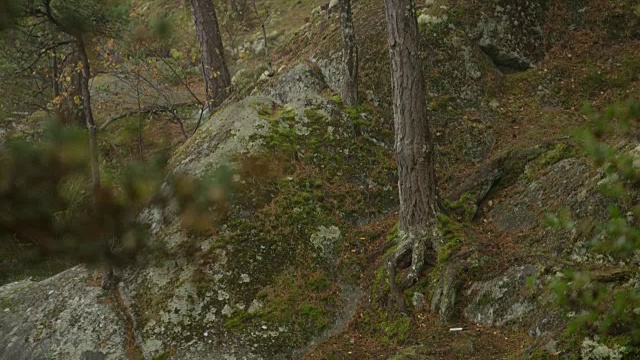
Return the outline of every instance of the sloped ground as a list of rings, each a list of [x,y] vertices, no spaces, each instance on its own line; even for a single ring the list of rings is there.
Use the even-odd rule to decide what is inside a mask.
[[[211,357],[286,358],[304,353],[306,348],[326,337],[341,332],[362,296],[357,281],[364,262],[363,255],[369,239],[360,232],[374,220],[386,217],[396,204],[396,195],[391,186],[382,185],[393,181],[394,168],[387,148],[377,138],[390,135],[373,131],[376,120],[366,108],[347,109],[329,92],[321,74],[304,64],[299,64],[260,92],[264,95],[251,97],[229,105],[203,124],[202,128],[177,151],[171,163],[175,169],[205,179],[212,176],[228,185],[227,202],[210,218],[178,217],[172,208],[150,209],[146,215],[154,233],[154,241],[165,246],[166,253],[160,256],[152,255],[124,273],[116,307],[127,314],[120,330],[128,334],[121,343],[129,355],[162,356],[194,359]],[[63,335],[53,324],[61,322],[58,314],[41,313],[36,309],[37,316],[48,319],[42,326],[48,337],[34,340],[33,347],[25,350],[25,356],[56,353],[45,339]],[[119,358],[116,350],[84,341],[85,331],[107,336],[103,330],[80,326],[78,336],[84,347],[110,358]],[[11,317],[3,317],[1,323],[8,327],[17,322],[32,326],[24,311],[18,311]],[[94,325],[103,321],[87,313],[82,320]],[[73,272],[89,277],[86,270],[75,268],[59,275],[64,277]],[[82,297],[79,289],[65,287],[70,296]],[[81,357],[83,353],[74,350],[65,353],[72,357]],[[36,287],[28,287],[20,294],[27,297]],[[181,228],[185,221],[191,221],[191,232]],[[47,302],[34,297],[34,305]],[[16,299],[2,296],[9,303]]]
[[[576,344],[563,335],[565,320],[544,296],[546,282],[566,267],[587,268],[608,274],[623,273],[622,280],[637,276],[633,267],[587,256],[583,245],[590,233],[570,234],[546,228],[543,214],[569,208],[575,218],[587,223],[604,219],[609,201],[597,189],[604,176],[585,159],[580,158],[580,148],[571,139],[574,130],[586,122],[580,110],[584,100],[590,100],[598,110],[619,99],[640,97],[639,46],[638,21],[634,2],[585,1],[579,4],[506,1],[475,2],[437,1],[423,9],[422,25],[429,107],[438,140],[440,185],[451,215],[444,225],[451,235],[453,252],[425,277],[425,289],[409,289],[406,302],[411,302],[413,291],[426,294],[426,307],[418,306],[416,319],[408,324],[388,321],[374,312],[380,264],[373,261],[363,283],[369,296],[346,332],[312,351],[308,358],[385,358],[401,347],[418,353],[401,358],[478,358],[519,358],[528,356],[549,357],[577,353]],[[386,37],[384,26],[371,26],[372,19],[384,19],[383,5],[360,1],[355,12],[363,60],[364,90],[376,89],[374,94],[367,93],[367,101],[388,117],[388,63],[381,39]],[[324,27],[308,39],[324,38],[325,42],[308,46],[306,52],[326,73],[332,73],[331,56],[340,37]],[[469,332],[449,333],[448,327],[461,325]],[[450,322],[440,326],[435,314],[443,315]],[[629,138],[625,149],[632,150],[638,143]],[[490,326],[488,332],[475,332],[476,326]],[[440,300],[428,303],[435,288]],[[535,287],[528,286],[533,278],[539,279]]]

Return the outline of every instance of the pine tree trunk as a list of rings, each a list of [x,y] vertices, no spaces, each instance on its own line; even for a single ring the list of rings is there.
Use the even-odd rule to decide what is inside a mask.
[[[77,126],[85,126],[86,122],[81,107],[77,104],[75,99],[82,97],[81,88],[81,71],[77,71],[78,56],[76,51],[69,57],[72,70],[69,82],[63,82],[63,86],[57,81],[65,65],[58,62],[55,48],[53,54],[53,85],[55,97],[59,98],[60,102],[55,109],[57,118],[59,123]]]
[[[388,30],[388,42],[391,61],[395,138],[395,148],[399,179],[398,183],[400,203],[399,226],[400,243],[397,249],[387,260],[392,290],[398,298],[398,303],[402,310],[405,304],[395,286],[395,269],[401,257],[409,252],[413,253],[411,267],[403,283],[407,286],[416,281],[428,257],[432,257],[440,239],[436,221],[437,209],[437,193],[434,163],[434,147],[427,117],[423,73],[419,50],[418,24],[413,0],[384,0]]]
[[[97,214],[100,210],[98,202],[98,195],[100,191],[101,183],[99,165],[99,153],[97,141],[98,130],[94,120],[91,104],[91,100],[89,82],[91,75],[91,70],[84,42],[79,35],[76,42],[78,49],[78,53],[82,65],[81,88],[85,118],[89,136],[90,163],[92,178],[92,191],[94,199],[94,210]],[[102,268],[102,289],[111,289],[115,284],[113,270],[111,266],[106,259],[109,255],[108,247],[105,243],[105,250]]]
[[[344,82],[342,90],[342,98],[346,105],[351,106],[357,105],[358,101],[358,71],[359,67],[358,48],[355,35],[355,31],[353,23],[351,0],[340,0],[341,19],[341,23],[343,42],[343,56],[344,78]]]
[[[212,0],[190,0],[194,19],[197,36],[200,44],[205,84],[210,111],[222,104],[229,94],[231,83],[231,78],[226,64],[221,36],[214,6]]]

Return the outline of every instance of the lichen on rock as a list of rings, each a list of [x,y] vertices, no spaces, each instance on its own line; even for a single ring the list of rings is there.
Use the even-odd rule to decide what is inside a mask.
[[[524,266],[514,267],[508,270],[502,275],[487,281],[473,283],[470,288],[466,290],[467,295],[472,295],[472,301],[464,310],[465,317],[478,324],[495,325],[501,326],[512,322],[516,322],[522,319],[529,314],[535,309],[535,303],[534,299],[527,295],[527,279],[536,276],[537,271],[534,265],[526,265]]]
[[[90,356],[99,356],[104,359],[122,359],[127,357],[125,346],[127,339],[126,326],[104,294],[97,282],[92,281],[92,273],[82,266],[78,266],[45,280],[38,282],[27,280],[0,287],[0,357],[7,359],[42,360],[54,358],[86,359]]]
[[[544,35],[543,28],[546,6],[546,1],[501,0],[486,2],[481,18],[471,33],[473,37],[478,39],[478,44],[489,57],[493,60],[495,64],[504,68],[519,70],[525,70],[534,66],[544,53]]]

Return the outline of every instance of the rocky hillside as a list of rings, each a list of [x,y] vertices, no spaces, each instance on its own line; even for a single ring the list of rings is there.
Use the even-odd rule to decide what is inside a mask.
[[[439,221],[447,242],[441,248],[435,266],[424,273],[421,281],[404,293],[414,317],[387,313],[388,284],[381,259],[392,249],[396,235],[397,188],[394,159],[388,59],[383,3],[376,0],[356,0],[354,13],[361,54],[363,106],[346,108],[336,94],[341,85],[339,20],[331,1],[308,13],[309,22],[278,43],[275,78],[258,80],[218,111],[172,156],[171,169],[202,178],[224,176],[232,183],[226,206],[199,232],[186,232],[173,206],[148,209],[143,216],[153,231],[153,240],[168,249],[164,255],[141,259],[138,265],[120,271],[119,289],[112,294],[101,293],[94,272],[80,266],[39,282],[27,280],[0,287],[0,357],[10,359],[448,359],[549,358],[620,359],[630,339],[623,333],[606,343],[573,338],[564,331],[571,316],[555,306],[546,286],[566,268],[590,269],[613,287],[638,286],[638,263],[618,261],[586,251],[590,230],[568,232],[546,226],[543,215],[568,209],[576,221],[591,222],[605,219],[611,199],[599,193],[606,174],[590,162],[572,139],[573,131],[586,121],[579,108],[588,99],[599,109],[618,99],[640,98],[640,21],[634,1],[583,0],[563,2],[511,0],[470,1],[430,0],[419,4],[428,107],[437,143],[438,177],[444,212]],[[638,139],[617,138],[621,150],[640,158]]]

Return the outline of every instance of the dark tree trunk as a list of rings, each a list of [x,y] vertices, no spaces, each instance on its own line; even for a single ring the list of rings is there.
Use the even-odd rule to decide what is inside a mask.
[[[273,75],[273,68],[268,46],[268,40],[264,21],[261,20],[261,29],[264,43],[264,47],[265,59],[268,69],[268,71],[269,75]]]
[[[71,82],[68,86],[67,91],[67,99],[68,105],[70,109],[73,123],[83,127],[86,123],[86,119],[84,115],[84,111],[81,110],[79,105],[76,103],[75,98],[77,96],[82,96],[82,71],[77,71],[77,65],[79,61],[78,55],[74,53],[71,56],[72,61],[71,63],[72,69],[74,69],[71,73]]]
[[[214,6],[212,0],[190,0],[193,14],[196,31],[201,49],[201,55],[208,102],[211,110],[222,104],[229,94],[231,82],[231,78],[226,64],[221,36]]]
[[[342,98],[346,105],[351,106],[357,105],[358,101],[358,71],[359,67],[358,48],[355,35],[355,31],[353,23],[351,0],[340,0],[341,22],[343,45],[343,53],[344,81],[342,89]]]
[[[423,73],[419,50],[418,24],[413,0],[384,0],[388,30],[388,42],[391,61],[395,138],[395,148],[399,179],[398,183],[400,203],[399,226],[400,243],[397,249],[387,260],[387,267],[390,277],[391,290],[396,295],[400,308],[404,311],[404,301],[395,284],[395,271],[399,261],[405,254],[411,252],[412,256],[411,266],[403,282],[404,287],[416,281],[427,259],[431,260],[440,240],[440,235],[437,228],[437,191],[434,164],[434,147],[427,117]]]
[[[64,62],[59,62],[57,50],[54,47],[53,54],[53,76],[52,83],[54,91],[54,96],[60,100],[55,110],[57,120],[63,124],[72,124],[78,126],[85,126],[85,120],[82,109],[76,101],[76,98],[82,98],[81,87],[81,71],[77,71],[77,65],[79,61],[76,50],[68,57],[71,59]],[[66,82],[60,79],[60,75],[67,65],[72,69],[70,79],[70,81]]]
[[[58,71],[58,61],[57,57],[58,57],[56,48],[54,47],[52,50],[52,86],[55,99],[56,98],[61,95],[60,94],[60,90],[58,80],[59,76]]]
[[[94,199],[94,210],[97,214],[100,211],[98,199],[101,185],[99,165],[99,153],[97,139],[98,133],[98,129],[95,123],[92,110],[89,83],[91,72],[89,60],[86,52],[86,48],[81,36],[77,36],[76,40],[78,53],[82,65],[81,88],[83,103],[85,120],[89,135],[90,164],[92,177],[92,191]],[[115,284],[113,270],[107,259],[110,251],[106,242],[105,247],[102,269],[102,289],[111,289]]]

